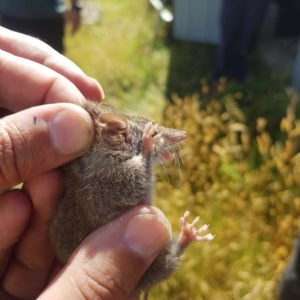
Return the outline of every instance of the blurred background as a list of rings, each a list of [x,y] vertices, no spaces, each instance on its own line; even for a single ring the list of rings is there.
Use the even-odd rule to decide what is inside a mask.
[[[66,55],[75,62],[90,76],[97,78],[104,88],[107,102],[125,112],[152,118],[167,126],[175,127],[187,131],[188,138],[182,148],[179,163],[157,168],[154,202],[167,216],[172,223],[175,237],[181,231],[177,220],[188,209],[194,217],[199,215],[201,224],[210,223],[210,232],[217,235],[213,241],[205,244],[192,243],[181,259],[182,265],[169,280],[154,288],[149,295],[149,299],[238,300],[258,300],[275,299],[280,279],[290,259],[300,221],[300,127],[298,97],[293,87],[299,88],[300,61],[296,63],[299,36],[300,10],[296,14],[296,22],[279,3],[270,3],[256,34],[253,50],[247,57],[247,75],[242,82],[220,77],[217,83],[211,84],[212,72],[221,38],[220,16],[222,5],[220,0],[172,0],[161,4],[155,1],[100,0],[83,3],[83,26],[77,35],[66,37]],[[161,11],[166,8],[172,15]]]
[[[188,136],[175,163],[156,169],[155,203],[171,221],[175,236],[180,232],[178,220],[187,209],[191,212],[191,219],[199,214],[201,224],[210,223],[210,233],[217,235],[213,241],[203,244],[192,243],[183,256],[181,268],[169,279],[151,290],[149,299],[238,300],[257,300],[276,299],[278,285],[290,259],[300,221],[300,122],[297,90],[300,91],[299,1],[270,1],[249,38],[251,44],[245,53],[246,63],[245,74],[241,78],[226,76],[226,70],[217,77],[212,76],[219,52],[227,36],[219,20],[223,10],[221,0],[176,0],[170,1],[91,0],[83,2],[81,13],[82,25],[79,31],[73,36],[68,28],[65,38],[65,55],[102,84],[106,95],[106,101],[125,113],[138,115],[153,119],[164,125],[186,130]]]

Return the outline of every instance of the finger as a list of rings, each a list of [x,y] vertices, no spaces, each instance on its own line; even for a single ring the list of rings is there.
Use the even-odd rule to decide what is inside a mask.
[[[82,155],[90,146],[94,134],[93,123],[89,114],[79,106],[71,104],[51,104],[31,108],[6,117],[0,120],[0,190],[6,188],[35,177],[70,161]]]
[[[80,26],[81,16],[79,11],[71,10],[69,11],[68,12],[68,17],[69,21],[71,24],[71,34],[74,35],[78,30]]]
[[[17,246],[9,263],[4,277],[2,280],[2,287],[8,294],[18,299],[36,299],[44,288],[48,279],[54,260],[54,254],[51,245],[48,232],[57,201],[62,192],[62,183],[60,173],[57,169],[51,171],[24,183],[23,189],[29,196],[32,202],[32,212],[30,221]]]
[[[129,300],[139,300],[140,299],[140,295],[133,295],[135,296],[130,296],[126,299]]]
[[[9,257],[13,248],[15,244],[19,239],[22,233],[25,229],[29,219],[31,208],[30,204],[30,200],[25,194],[18,190],[12,190],[0,195],[0,279],[8,263]]]
[[[0,27],[0,49],[1,49],[14,55],[25,58],[43,65],[59,73],[70,80],[81,92],[87,99],[98,101],[104,99],[104,93],[100,84],[95,80],[85,75],[83,71],[72,62],[41,41],[37,39]]]
[[[50,103],[65,102],[80,104],[84,103],[85,99],[79,91],[71,82],[61,75],[46,67],[22,58],[17,57],[0,50],[0,106],[15,112],[34,106]]]
[[[49,285],[49,284],[57,275],[59,273],[63,267],[64,266],[60,263],[59,263],[57,259],[56,259],[53,264],[48,276],[46,284],[46,286]]]
[[[11,296],[9,295],[4,291],[0,289],[0,299],[3,300],[16,300]]]
[[[171,240],[171,232],[169,223],[161,212],[153,207],[140,205],[134,208],[128,212],[89,235],[77,249],[74,253],[65,267],[52,282],[49,286],[38,299],[40,300],[53,299],[95,299],[110,300],[117,299],[124,300],[129,296],[143,274],[166,244]]]
[[[0,108],[0,118],[2,118],[13,113],[13,112],[8,110],[4,108]]]

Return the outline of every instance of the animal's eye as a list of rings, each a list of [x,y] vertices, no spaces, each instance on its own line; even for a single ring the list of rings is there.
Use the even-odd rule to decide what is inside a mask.
[[[155,136],[159,133],[155,131],[152,135],[153,138]]]

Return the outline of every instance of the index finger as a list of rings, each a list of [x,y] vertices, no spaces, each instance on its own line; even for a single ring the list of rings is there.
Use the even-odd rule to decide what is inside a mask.
[[[15,112],[34,106],[50,103],[67,102],[82,105],[86,99],[84,97],[80,92],[71,82],[64,77],[50,69],[44,66],[26,59],[15,56],[0,50],[0,106],[9,110]]]
[[[35,62],[45,66],[55,71],[70,80],[81,92],[87,99],[98,101],[104,100],[104,93],[100,84],[94,79],[87,76],[78,66],[43,42],[37,39],[6,29],[0,26],[0,49],[12,54]]]

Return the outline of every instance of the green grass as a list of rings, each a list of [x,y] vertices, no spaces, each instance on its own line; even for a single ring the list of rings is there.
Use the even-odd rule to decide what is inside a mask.
[[[120,1],[114,2],[105,0],[100,2],[100,18],[96,23],[84,26],[82,28],[78,34],[71,38],[67,37],[67,56],[74,61],[89,75],[97,79],[102,85],[107,96],[106,101],[121,109],[142,110],[146,111],[150,110],[152,114],[157,112],[157,107],[161,106],[164,99],[164,91],[168,74],[168,69],[170,53],[166,47],[160,48],[149,55],[149,49],[152,41],[155,16],[153,10],[148,8],[145,1],[137,1],[133,3],[129,1]]]

